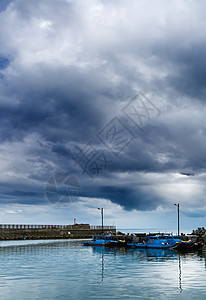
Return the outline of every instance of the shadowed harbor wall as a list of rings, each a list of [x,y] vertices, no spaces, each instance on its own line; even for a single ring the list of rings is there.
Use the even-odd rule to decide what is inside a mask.
[[[0,226],[0,240],[11,240],[34,239],[32,240],[41,239],[72,239],[91,238],[93,234],[98,234],[102,233],[102,226],[91,226],[88,224],[63,225],[18,225],[4,224]],[[116,234],[116,226],[104,226],[103,228],[104,234]]]

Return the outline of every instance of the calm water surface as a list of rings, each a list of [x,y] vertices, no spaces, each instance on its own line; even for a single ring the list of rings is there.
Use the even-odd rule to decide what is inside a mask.
[[[111,299],[206,299],[206,257],[195,254],[181,255],[169,250],[108,249],[99,247],[82,247],[81,241],[49,240],[51,241],[20,241],[0,242],[0,299],[26,299],[24,300],[34,299]]]

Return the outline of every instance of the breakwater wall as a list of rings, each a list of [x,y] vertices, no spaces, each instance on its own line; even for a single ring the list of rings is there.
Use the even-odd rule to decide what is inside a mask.
[[[0,240],[18,240],[29,239],[33,240],[44,239],[72,239],[91,238],[93,234],[102,234],[102,226],[91,226],[88,224],[63,225],[28,225],[0,224]],[[104,226],[103,229],[104,234],[116,234],[116,226]]]

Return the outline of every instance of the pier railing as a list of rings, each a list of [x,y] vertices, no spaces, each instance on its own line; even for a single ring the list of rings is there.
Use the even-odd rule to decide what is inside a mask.
[[[66,229],[69,227],[73,227],[74,229],[78,229],[78,224],[77,226],[73,225],[29,225],[11,224],[0,224],[0,229]],[[98,229],[96,230],[102,229],[102,226],[89,226],[85,229]],[[114,226],[103,226],[103,229],[106,230],[112,229],[116,229],[116,227]],[[80,223],[80,227],[81,229],[81,225]]]
[[[112,229],[116,229],[116,227],[114,226],[104,226],[103,225],[103,229],[107,230]],[[97,230],[102,229],[102,226],[90,226],[91,229],[99,229]]]
[[[53,228],[58,229],[65,228],[68,226],[64,225],[28,225],[12,224],[0,224],[0,229],[48,229]]]

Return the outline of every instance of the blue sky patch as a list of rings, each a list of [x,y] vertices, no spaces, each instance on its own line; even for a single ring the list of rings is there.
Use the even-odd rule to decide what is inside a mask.
[[[6,10],[7,6],[14,0],[1,0],[0,3],[0,11],[2,11]]]
[[[9,63],[9,62],[8,58],[4,57],[1,57],[0,55],[0,69],[4,69],[8,67]]]

